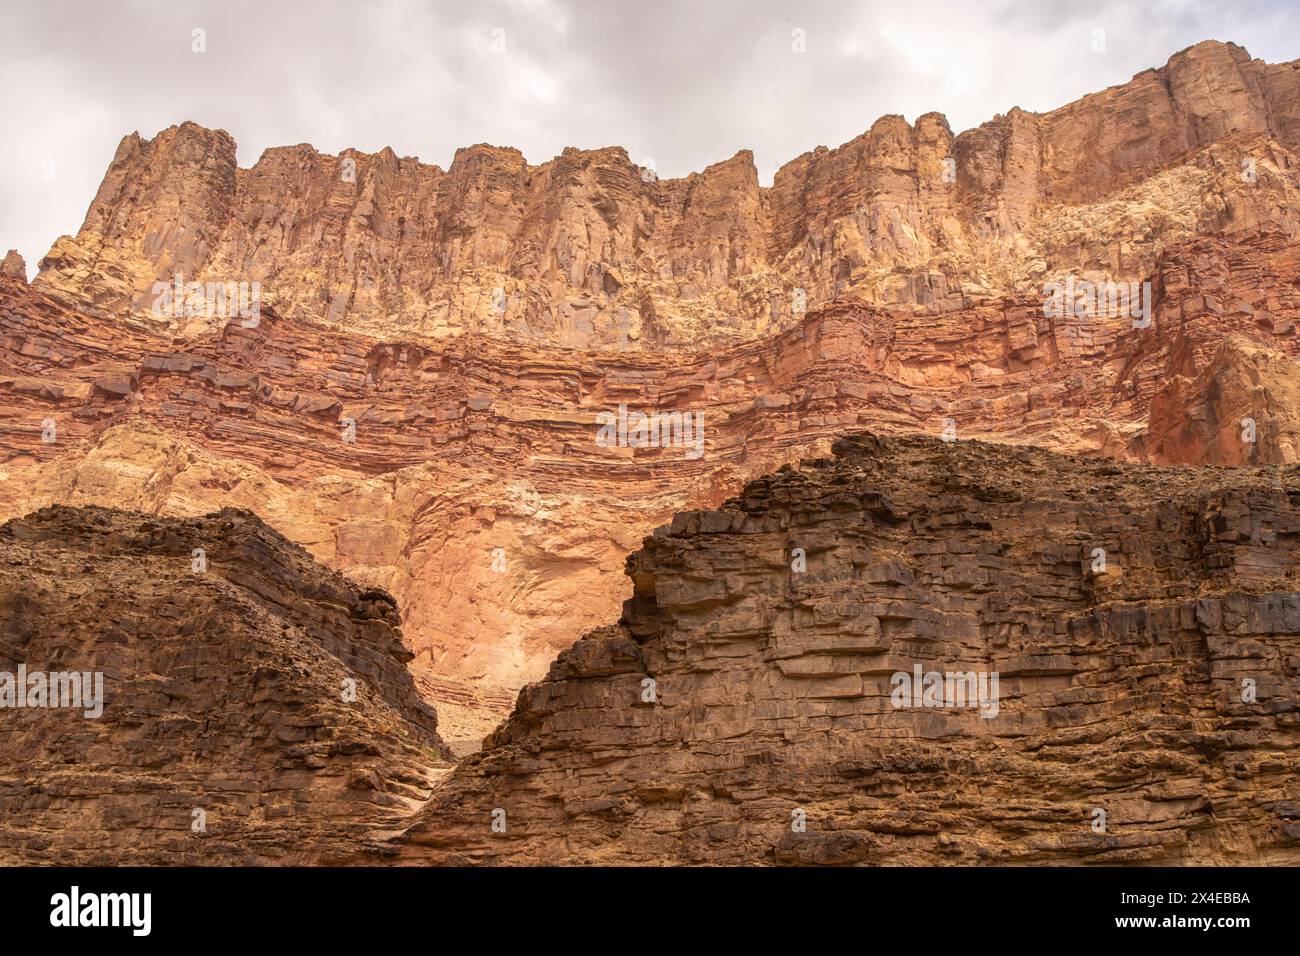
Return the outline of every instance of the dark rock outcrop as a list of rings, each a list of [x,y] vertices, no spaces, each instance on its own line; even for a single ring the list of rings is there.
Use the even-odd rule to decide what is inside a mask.
[[[592,632],[558,658],[545,680],[525,687],[508,722],[457,767],[402,840],[410,862],[986,864],[1028,863],[1297,864],[1300,856],[1300,472],[1292,467],[1232,470],[1120,466],[1009,446],[863,435],[836,442],[834,459],[811,460],[756,481],[718,510],[680,514],[627,562],[634,590],[619,624]],[[912,699],[899,695],[917,670],[958,676],[931,698],[923,676]]]
[[[0,526],[0,714],[0,861],[9,864],[237,864],[346,862],[368,851],[419,806],[447,764],[434,713],[418,696],[407,668],[395,602],[385,591],[361,588],[323,567],[248,512],[230,509],[201,518],[167,519],[98,508],[52,507]],[[102,674],[100,707],[24,706],[4,696],[6,676],[24,672]]]

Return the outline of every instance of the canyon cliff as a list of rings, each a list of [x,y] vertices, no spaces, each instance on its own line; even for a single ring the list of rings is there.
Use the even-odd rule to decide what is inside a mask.
[[[955,137],[941,114],[881,117],[865,134],[835,149],[820,147],[781,166],[770,187],[761,186],[748,150],[682,179],[659,179],[620,149],[577,150],[533,166],[515,149],[482,145],[459,149],[447,170],[393,152],[321,154],[306,144],[268,149],[250,169],[239,168],[231,136],[187,122],[146,140],[134,133],[123,139],[78,234],[60,239],[42,261],[35,285],[96,310],[150,316],[157,282],[258,282],[262,299],[284,317],[310,319],[381,337],[448,337],[471,332],[546,345],[667,351],[757,338],[795,326],[805,312],[842,300],[942,314],[1003,297],[1039,298],[1043,283],[1062,273],[1144,279],[1166,245],[1206,233],[1244,233],[1270,223],[1294,238],[1300,230],[1300,70],[1295,63],[1265,64],[1234,44],[1206,42],[1176,54],[1162,67],[1043,115],[1017,109]],[[153,317],[184,337],[212,328],[205,317]]]
[[[327,571],[246,511],[179,520],[98,508],[53,507],[0,527],[0,645],[8,671],[96,670],[105,676],[101,714],[31,706],[6,711],[0,783],[0,854],[7,862],[485,864],[1295,864],[1300,861],[1300,587],[1300,472],[1292,465],[1239,468],[1148,467],[973,441],[860,434],[835,441],[830,453],[754,480],[719,508],[679,513],[627,559],[623,614],[561,652],[543,679],[524,687],[508,719],[452,770],[431,713],[408,675],[393,598]]]
[[[619,622],[591,632],[556,660],[544,680],[524,688],[509,720],[459,765],[401,839],[408,862],[543,864],[1007,864],[1011,863],[1294,864],[1300,862],[1299,593],[1300,485],[1295,467],[1227,470],[1122,466],[1007,445],[861,435],[835,442],[833,457],[807,461],[751,483],[719,509],[678,514],[627,560],[631,591]],[[933,695],[912,677],[933,673],[945,681]]]
[[[747,153],[680,180],[658,180],[618,150],[572,151],[533,167],[515,150],[480,145],[460,151],[446,172],[390,152],[325,156],[306,146],[268,150],[250,170],[238,167],[231,137],[190,123],[123,141],[79,232],[56,242],[30,285],[16,253],[0,269],[0,519],[55,505],[94,505],[193,519],[228,506],[250,510],[328,567],[395,597],[418,690],[439,710],[441,736],[458,752],[471,751],[577,636],[612,619],[624,595],[623,562],[645,535],[680,511],[716,507],[750,479],[828,450],[841,435],[863,429],[1032,445],[1085,457],[1153,465],[1282,465],[1296,461],[1299,228],[1300,63],[1262,64],[1235,45],[1208,41],[1174,55],[1165,66],[1041,116],[1017,110],[954,137],[941,116],[885,117],[852,143],[799,156],[761,187]],[[155,283],[259,284],[258,315],[155,310]],[[1133,282],[1150,315],[1046,309],[1043,289],[1061,280]],[[622,414],[700,415],[699,447],[601,441],[600,420]]]
[[[521,684],[542,676],[556,654],[618,606],[622,561],[644,535],[680,510],[716,505],[748,479],[827,448],[836,437],[857,428],[1032,444],[1090,456],[1166,464],[1264,464],[1296,461],[1297,316],[1300,256],[1285,235],[1264,232],[1238,242],[1208,236],[1163,252],[1153,275],[1153,318],[1143,329],[1126,316],[1047,318],[1040,304],[1011,301],[936,316],[842,304],[812,313],[787,332],[721,349],[670,357],[621,351],[577,353],[469,335],[437,347],[418,340],[388,341],[264,312],[257,329],[237,321],[178,343],[120,317],[94,317],[18,281],[0,277],[0,427],[8,457],[0,465],[0,515],[14,517],[53,503],[113,505],[157,514],[200,515],[228,505],[250,509],[326,563],[397,597],[421,686],[438,706],[453,745],[465,750],[491,729]],[[701,449],[600,443],[598,420],[622,407],[642,413],[702,414]]]

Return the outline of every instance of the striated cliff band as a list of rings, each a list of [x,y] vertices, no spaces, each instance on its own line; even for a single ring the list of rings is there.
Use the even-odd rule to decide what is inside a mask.
[[[421,686],[436,702],[453,746],[469,747],[492,728],[521,684],[542,676],[557,652],[618,607],[623,559],[643,535],[681,509],[716,505],[749,478],[827,448],[833,438],[857,428],[1028,443],[1086,455],[1159,463],[1257,464],[1295,462],[1300,408],[1295,323],[1300,313],[1300,253],[1280,234],[1259,234],[1242,243],[1209,236],[1163,252],[1154,274],[1153,320],[1143,329],[1126,317],[1047,318],[1039,305],[1012,301],[933,317],[847,304],[812,313],[787,332],[732,348],[667,357],[616,352],[576,353],[469,336],[436,347],[417,341],[389,342],[264,311],[255,330],[235,321],[179,344],[119,318],[96,317],[0,276],[0,516],[20,516],[52,503],[95,504],[170,515],[200,515],[228,505],[250,509],[329,565],[397,597]],[[600,422],[620,414],[667,414],[700,424],[676,447],[634,447],[631,434],[604,441]]]
[[[0,519],[53,505],[95,505],[192,518],[230,506],[250,510],[325,565],[396,598],[418,690],[438,708],[441,735],[457,753],[473,749],[576,636],[611,619],[623,595],[622,562],[644,536],[682,510],[715,507],[756,476],[818,454],[846,432],[915,433],[1033,445],[1082,456],[1149,464],[1265,465],[1295,462],[1300,434],[1297,140],[1300,136],[1300,63],[1262,64],[1234,45],[1208,41],[1174,55],[1166,66],[1042,116],[1017,111],[953,138],[940,117],[886,118],[850,144],[801,156],[761,188],[745,154],[681,181],[658,181],[617,150],[571,151],[539,167],[493,146],[464,149],[446,172],[389,154],[322,157],[306,146],[268,151],[252,169],[239,169],[230,137],[190,124],[124,142],[78,235],[57,241],[31,285],[16,253],[0,261]],[[1078,290],[1111,280],[1132,296],[1100,308]],[[189,282],[203,283],[202,309],[189,308]],[[656,414],[653,446],[635,425]],[[1044,300],[1052,286],[1069,290],[1057,308]]]

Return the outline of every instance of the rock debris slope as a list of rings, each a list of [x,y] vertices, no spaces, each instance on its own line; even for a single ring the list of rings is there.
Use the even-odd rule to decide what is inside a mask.
[[[346,862],[375,847],[420,805],[447,764],[434,713],[420,698],[406,669],[394,600],[381,590],[363,589],[330,572],[247,512],[230,509],[199,519],[163,519],[107,509],[52,507],[0,526],[0,672],[100,672],[103,676],[102,714],[87,718],[85,710],[48,707],[0,709],[0,862],[7,864],[241,864]]]
[[[509,720],[455,770],[403,838],[404,858],[412,863],[817,863],[860,864],[1155,863],[1300,863],[1300,478],[1294,466],[1236,470],[1124,466],[993,444],[861,435],[836,442],[834,458],[811,460],[757,480],[717,510],[681,513],[627,561],[633,592],[618,624],[593,631],[559,657],[544,680],[525,687]],[[894,674],[922,671],[998,674],[995,714],[940,698],[937,706],[896,706]]]

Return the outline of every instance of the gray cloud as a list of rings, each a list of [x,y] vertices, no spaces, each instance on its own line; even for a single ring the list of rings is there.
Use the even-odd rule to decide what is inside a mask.
[[[479,142],[519,147],[531,163],[543,162],[567,147],[625,146],[635,161],[652,160],[660,176],[679,177],[751,147],[765,184],[777,166],[818,145],[836,146],[866,130],[881,114],[943,112],[957,132],[1017,106],[1041,112],[1164,63],[1171,53],[1205,38],[1234,41],[1273,63],[1299,57],[1300,9],[1289,0],[1157,0],[1055,0],[1027,4],[1013,0],[838,2],[827,0],[484,0],[475,4],[400,0],[322,2],[31,0],[5,10],[6,52],[0,71],[7,176],[0,178],[0,251],[14,245],[27,258],[31,272],[58,235],[76,231],[121,136],[135,130],[147,137],[186,119],[231,132],[247,167],[269,146],[307,142],[331,154],[349,146],[372,152],[385,147],[447,167],[457,147]],[[191,51],[195,28],[206,30],[206,53]],[[1093,52],[1095,30],[1105,30],[1105,52]],[[794,51],[795,30],[803,31],[805,52]]]

